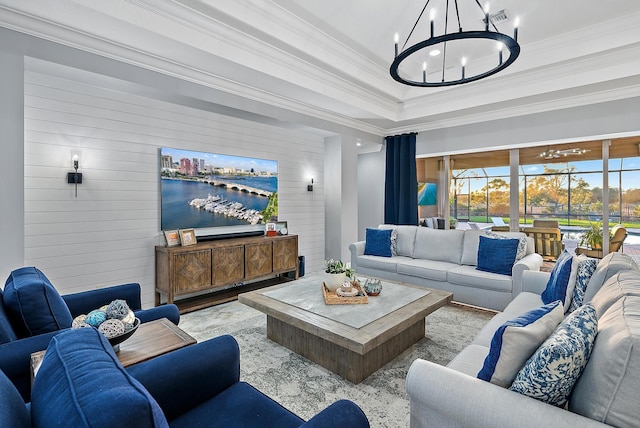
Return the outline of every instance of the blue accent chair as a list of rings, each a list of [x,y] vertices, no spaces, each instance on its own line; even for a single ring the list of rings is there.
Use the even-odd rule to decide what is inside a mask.
[[[0,291],[0,368],[15,385],[25,402],[29,401],[31,387],[30,376],[30,357],[31,353],[46,349],[52,337],[70,328],[73,318],[105,305],[116,299],[124,299],[142,323],[165,317],[177,325],[180,319],[178,308],[171,304],[144,310],[141,309],[140,285],[136,283],[125,284],[60,296],[55,288],[42,272],[34,267],[25,267],[13,271],[6,282],[4,291]]]
[[[18,428],[39,428],[74,427],[111,428],[115,426],[143,428],[150,427],[174,427],[241,428],[245,427],[304,428],[337,427],[369,428],[368,419],[357,405],[347,400],[336,401],[306,422],[248,384],[239,380],[239,351],[237,343],[231,336],[222,336],[189,346],[124,369],[106,339],[94,329],[78,329],[63,332],[52,338],[34,383],[31,403],[25,405],[11,382],[0,372],[0,426]]]

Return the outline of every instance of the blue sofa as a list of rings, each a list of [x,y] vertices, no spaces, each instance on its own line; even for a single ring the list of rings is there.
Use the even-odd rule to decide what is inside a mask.
[[[334,427],[367,428],[369,424],[366,417],[357,405],[345,399],[334,403],[306,422],[248,384],[239,380],[240,368],[238,344],[231,336],[222,336],[181,349],[124,369],[106,339],[94,329],[77,329],[63,332],[52,338],[33,386],[32,403],[25,405],[9,380],[0,373],[0,426],[16,428],[90,427],[94,428],[131,427],[141,428],[150,427],[256,427],[301,428]]]
[[[125,284],[61,296],[42,272],[34,267],[25,267],[13,271],[6,282],[4,291],[0,291],[0,368],[14,384],[25,401],[29,401],[30,391],[30,357],[31,353],[46,349],[52,337],[70,328],[73,318],[107,304],[116,299],[124,299],[142,323],[162,318],[167,318],[177,325],[180,319],[178,308],[174,305],[165,305],[145,310],[141,310],[140,285],[135,283]]]

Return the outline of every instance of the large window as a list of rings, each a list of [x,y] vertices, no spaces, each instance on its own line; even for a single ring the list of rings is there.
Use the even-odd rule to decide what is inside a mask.
[[[530,223],[536,218],[556,218],[564,225],[585,226],[592,222],[602,221],[604,210],[602,160],[545,163],[519,166],[519,203],[520,223]],[[452,170],[450,216],[459,220],[491,223],[491,217],[509,218],[509,166],[499,167]],[[609,217],[612,224],[621,223],[628,227],[640,227],[640,157],[610,159],[609,166]]]
[[[451,217],[459,220],[479,222],[491,222],[491,217],[509,217],[509,167],[496,167],[494,168],[478,168],[453,171],[451,194]]]

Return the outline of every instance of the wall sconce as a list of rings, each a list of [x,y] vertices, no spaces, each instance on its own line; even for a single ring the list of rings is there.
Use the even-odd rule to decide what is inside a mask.
[[[315,179],[311,178],[311,183],[307,185],[307,189],[309,192],[313,192],[313,186],[314,180]]]
[[[72,156],[72,161],[75,172],[69,172],[67,175],[67,179],[69,184],[75,184],[75,196],[77,199],[78,192],[77,188],[78,184],[82,184],[82,173],[78,173],[79,163],[79,156],[76,152]]]

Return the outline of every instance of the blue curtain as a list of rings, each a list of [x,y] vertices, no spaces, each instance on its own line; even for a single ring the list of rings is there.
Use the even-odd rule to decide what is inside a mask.
[[[386,165],[385,188],[385,224],[395,224],[418,225],[417,183],[416,160],[416,133],[411,133],[386,137]]]

